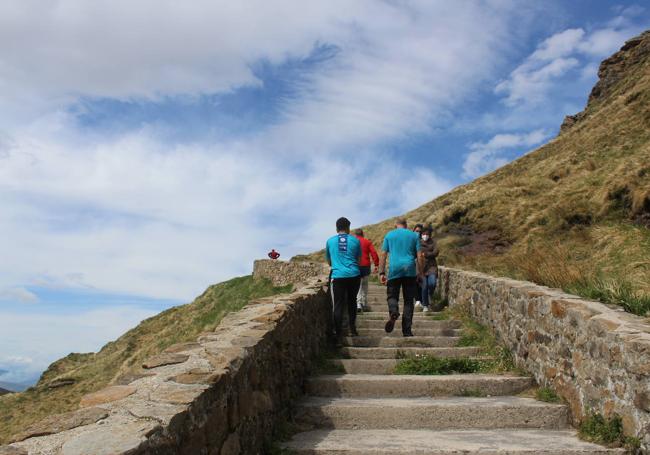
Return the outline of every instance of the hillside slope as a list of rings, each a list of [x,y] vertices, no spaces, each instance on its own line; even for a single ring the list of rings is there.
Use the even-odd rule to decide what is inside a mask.
[[[109,384],[120,383],[122,378],[141,371],[140,366],[145,359],[161,352],[172,344],[195,340],[201,332],[213,330],[227,313],[239,310],[253,299],[290,291],[291,286],[277,288],[265,280],[254,280],[252,276],[245,276],[211,286],[192,303],[172,308],[142,322],[116,340],[107,344],[97,353],[71,354],[53,363],[42,375],[37,385],[22,393],[3,395],[0,399],[0,445],[21,430],[49,415],[78,409],[81,396],[100,389]]]
[[[542,147],[487,175],[452,191],[406,214],[408,222],[431,223],[441,247],[441,260],[443,264],[525,279],[614,303],[629,302],[630,310],[642,315],[650,306],[650,215],[650,30],[626,43],[621,50],[601,63],[598,82],[592,91],[585,111],[566,118],[560,135]],[[365,227],[366,235],[378,244],[393,225],[393,219]],[[311,258],[323,256],[315,253]]]

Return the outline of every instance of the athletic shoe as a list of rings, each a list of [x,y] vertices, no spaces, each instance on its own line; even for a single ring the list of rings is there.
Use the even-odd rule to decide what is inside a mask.
[[[357,327],[351,327],[350,330],[350,334],[352,337],[356,337],[359,336],[358,332],[356,328]]]
[[[422,301],[416,301],[415,304],[415,310],[418,311],[422,311],[424,307],[423,306],[421,302]]]
[[[425,312],[429,312],[432,310],[427,306],[423,306],[423,307],[422,311]]]
[[[362,313],[363,312],[363,308],[361,306],[357,306],[357,310],[356,310],[358,314]]]
[[[389,319],[386,323],[385,326],[385,331],[388,333],[392,332],[394,328],[395,322],[398,318],[400,314],[391,314]]]
[[[412,337],[415,335],[411,332],[413,331],[408,330],[410,331],[403,333],[403,336],[406,337]]]

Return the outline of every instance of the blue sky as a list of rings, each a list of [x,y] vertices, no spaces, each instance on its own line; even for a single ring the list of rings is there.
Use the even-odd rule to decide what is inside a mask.
[[[47,3],[11,0],[0,5],[0,254],[0,382],[31,380],[53,360],[72,351],[93,351],[145,318],[169,306],[190,301],[211,283],[250,272],[252,261],[275,247],[286,257],[320,248],[338,216],[347,215],[357,226],[399,214],[519,157],[555,136],[564,116],[581,110],[597,77],[598,63],[650,24],[650,15],[641,2],[569,1],[345,1],[311,2],[250,0],[243,2],[198,1],[182,5],[176,1],[64,0]]]

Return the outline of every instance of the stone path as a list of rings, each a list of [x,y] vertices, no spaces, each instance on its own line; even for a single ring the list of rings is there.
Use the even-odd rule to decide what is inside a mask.
[[[358,316],[359,337],[347,338],[340,358],[333,361],[345,374],[316,376],[308,379],[306,386],[307,396],[298,406],[294,416],[297,426],[304,431],[285,444],[289,452],[302,455],[439,454],[517,454],[524,453],[568,455],[579,454],[624,453],[580,441],[568,423],[568,411],[565,405],[546,403],[516,396],[533,385],[532,378],[509,375],[472,374],[435,376],[391,375],[400,354],[428,354],[440,357],[468,357],[480,355],[479,349],[472,347],[455,347],[461,333],[460,321],[437,321],[427,314],[416,313],[413,326],[414,338],[402,338],[400,320],[392,334],[386,334],[383,328],[387,313],[385,287],[371,284],[369,292],[371,311]],[[466,397],[477,392],[486,397]]]

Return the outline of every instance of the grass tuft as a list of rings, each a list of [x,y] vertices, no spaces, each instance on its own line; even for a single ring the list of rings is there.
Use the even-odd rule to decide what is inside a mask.
[[[615,415],[610,418],[605,418],[602,414],[594,413],[586,417],[579,426],[579,434],[582,439],[592,442],[609,446],[614,446],[619,447],[628,444],[633,441],[631,441],[623,435],[623,426],[621,416]]]
[[[556,394],[554,390],[549,387],[542,387],[535,391],[535,396],[537,400],[549,403],[557,403],[561,402],[560,397]]]
[[[441,375],[458,374],[475,373],[482,370],[481,360],[468,358],[439,358],[427,355],[417,355],[401,360],[396,366],[394,373],[400,375]]]

